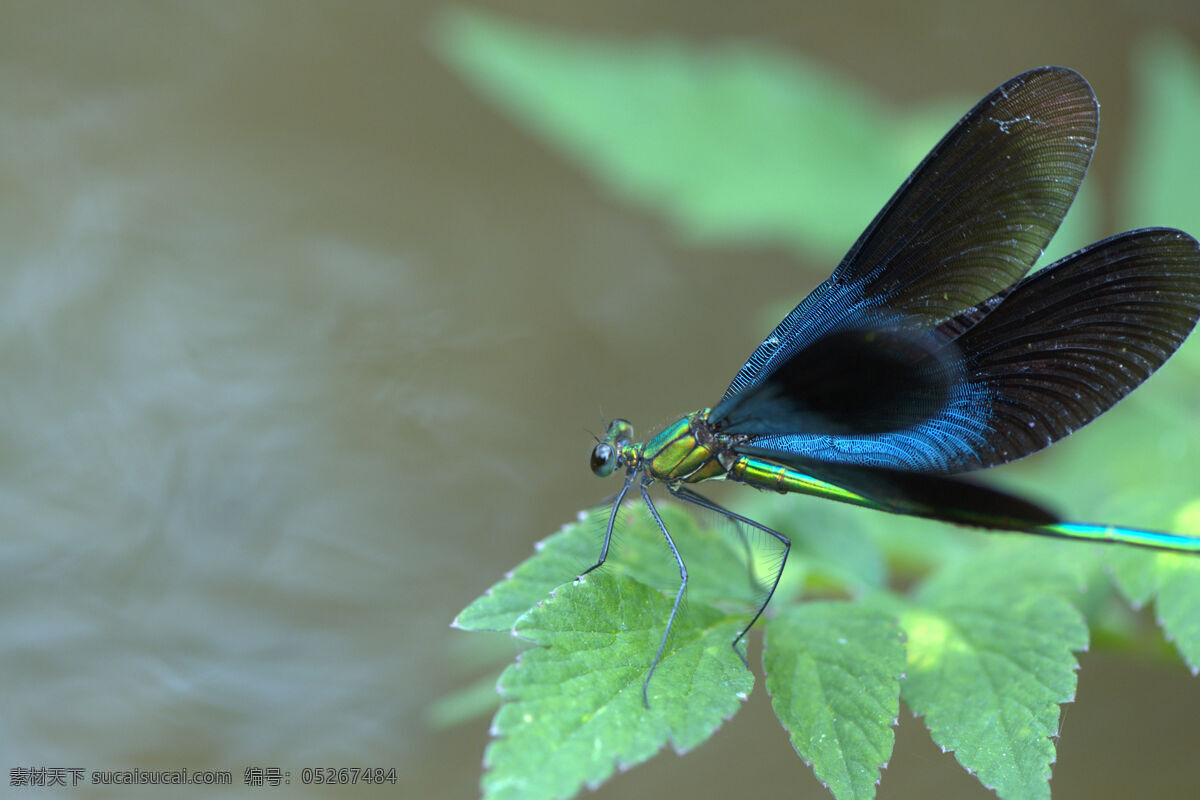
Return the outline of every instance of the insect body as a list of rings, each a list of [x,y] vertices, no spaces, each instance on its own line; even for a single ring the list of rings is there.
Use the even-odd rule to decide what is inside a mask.
[[[806,494],[879,510],[991,529],[1193,552],[1200,551],[1200,539],[1160,532],[1065,521],[1036,504],[958,477],[962,473],[1007,463],[1048,446],[1099,416],[1140,384],[1179,347],[1200,318],[1200,245],[1186,233],[1166,227],[1132,230],[1095,243],[1032,275],[1026,275],[1057,229],[1085,174],[1096,140],[1097,104],[1088,82],[1070,69],[1046,66],[1015,77],[989,94],[957,123],[909,177],[863,233],[831,276],[785,317],[742,366],[718,404],[684,416],[646,443],[635,442],[631,423],[616,419],[591,452],[591,468],[600,477],[623,468],[626,480],[613,505],[597,567],[606,560],[618,508],[635,485],[675,556],[682,580],[662,639],[643,686],[644,702],[688,582],[687,569],[646,488],[657,480],[674,496],[775,537],[785,550],[762,605],[733,642],[734,648],[759,619],[779,581],[790,545],[784,535],[709,501],[690,486],[719,477],[768,490]]]

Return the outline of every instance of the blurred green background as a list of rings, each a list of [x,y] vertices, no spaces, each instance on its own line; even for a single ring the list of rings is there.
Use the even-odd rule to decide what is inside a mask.
[[[451,725],[437,700],[496,672],[513,647],[448,629],[453,615],[577,511],[613,491],[585,468],[601,412],[631,418],[641,433],[715,399],[763,333],[829,270],[890,192],[954,118],[999,82],[1036,64],[1066,64],[1090,79],[1102,103],[1100,140],[1083,215],[1060,249],[1139,224],[1173,224],[1200,234],[1200,191],[1194,164],[1153,158],[1194,149],[1200,11],[1180,3],[855,3],[811,7],[782,3],[493,3],[491,20],[632,48],[620,68],[686,91],[696,53],[725,53],[701,65],[801,76],[829,101],[796,111],[794,136],[830,170],[802,186],[789,170],[787,129],[768,130],[753,150],[781,180],[755,184],[718,151],[690,184],[658,185],[605,149],[621,126],[554,148],[494,102],[502,90],[467,74],[497,73],[495,39],[472,39],[460,10],[435,4],[7,4],[0,11],[0,176],[0,365],[4,366],[0,565],[0,748],[7,766],[220,769],[275,765],[292,772],[292,797],[304,766],[396,766],[399,786],[344,788],[340,796],[465,797],[477,792],[487,715]],[[1185,796],[1194,790],[1194,755],[1200,748],[1200,686],[1171,652],[1132,656],[1100,648],[1082,657],[1078,702],[1065,707],[1053,788],[1057,797]],[[1126,524],[1176,525],[1181,491],[1196,493],[1200,389],[1165,373],[1140,406],[1133,401],[1054,451],[1001,477],[1036,484],[1077,516],[1095,517],[1094,502]],[[745,792],[827,797],[773,722],[761,684],[742,712],[694,755],[666,754],[602,787],[600,797],[727,796]],[[879,797],[991,797],[927,739],[921,724],[902,709],[897,747]],[[1087,467],[1108,478],[1170,458],[1177,466],[1151,487],[1087,486]],[[63,796],[261,796],[263,789],[144,788]],[[765,194],[803,221],[822,211],[843,224],[751,226]],[[689,106],[634,106],[618,93],[610,107],[635,122],[661,112],[687,137]],[[532,34],[528,45],[591,70],[588,49]],[[729,80],[725,119],[735,142],[745,84]],[[585,75],[600,96],[624,86],[611,74]],[[1196,342],[1168,367],[1199,374]],[[669,135],[640,164],[653,167],[674,154]]]

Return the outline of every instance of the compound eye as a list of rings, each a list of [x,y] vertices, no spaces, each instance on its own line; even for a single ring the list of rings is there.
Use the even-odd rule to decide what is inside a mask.
[[[600,477],[606,477],[612,474],[616,466],[617,458],[615,447],[606,442],[600,442],[593,448],[590,459],[590,465],[594,474]]]

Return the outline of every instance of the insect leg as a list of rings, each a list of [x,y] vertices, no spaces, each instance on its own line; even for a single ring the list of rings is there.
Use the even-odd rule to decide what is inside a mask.
[[[723,507],[685,486],[680,486],[670,491],[678,498],[686,500],[702,507],[715,510],[723,516],[729,518],[732,514]],[[742,545],[746,559],[751,590],[757,593],[762,587],[755,574],[755,568],[752,549],[748,538],[743,528],[735,523],[734,528]]]
[[[626,477],[624,485],[616,496],[609,516],[601,553],[597,562],[578,575],[582,577],[603,565],[606,561],[610,546],[616,517],[624,498],[629,490],[635,474],[631,474]]]
[[[765,598],[750,621],[735,638],[732,643],[732,647],[744,663],[749,667],[746,655],[736,647],[764,612],[778,586],[785,567],[791,544],[786,536],[753,520],[730,511],[693,491],[683,488],[671,490],[673,496],[723,515],[731,520],[751,526],[773,537],[783,545],[784,551],[773,580]]]
[[[644,479],[639,486],[643,499],[651,513],[673,554],[679,568],[681,580],[664,633],[653,661],[643,684],[643,700],[645,708],[649,709],[648,688],[651,679],[660,661],[672,628],[681,601],[688,583],[688,574],[687,569],[672,538],[651,499],[647,490],[648,479]]]

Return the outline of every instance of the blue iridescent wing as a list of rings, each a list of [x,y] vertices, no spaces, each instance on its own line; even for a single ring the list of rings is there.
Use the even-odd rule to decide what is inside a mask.
[[[783,360],[770,376],[733,402],[719,419],[723,433],[788,434],[801,431],[809,435],[849,436],[884,433],[920,425],[946,407],[963,381],[962,362],[952,342],[942,335],[920,330],[897,319],[886,325],[877,320],[854,327],[837,328]]]
[[[718,421],[754,397],[751,391],[799,351],[839,327],[889,327],[899,316],[928,331],[1004,291],[1028,272],[1058,227],[1080,185],[1094,149],[1098,121],[1096,97],[1082,76],[1062,67],[1044,67],[1013,78],[988,95],[949,131],[872,221],[831,276],[794,309],[757,348],[734,378],[712,417]]]
[[[820,463],[942,474],[957,473],[1005,463],[1042,449],[1091,421],[1119,401],[1162,365],[1191,332],[1200,316],[1200,244],[1183,232],[1166,228],[1129,231],[1092,245],[1022,280],[1014,287],[943,323],[933,334],[951,341],[962,379],[949,389],[946,404],[929,418],[899,430],[836,436],[809,431],[747,430],[736,450],[825,475]],[[838,392],[871,391],[870,375],[855,375],[855,386],[840,386]],[[888,484],[886,476],[871,478],[872,486]]]

